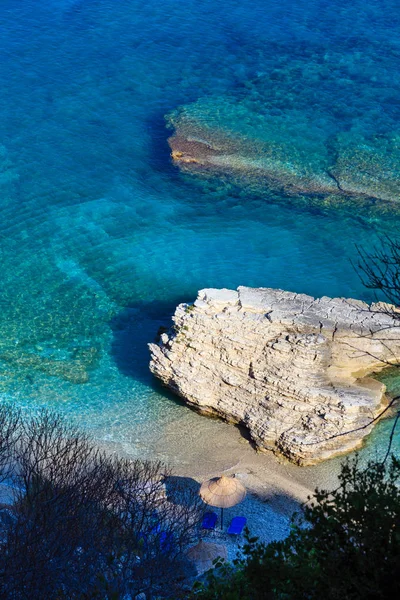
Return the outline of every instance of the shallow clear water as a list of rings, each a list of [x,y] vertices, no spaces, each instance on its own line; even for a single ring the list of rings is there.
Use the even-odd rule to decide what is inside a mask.
[[[317,295],[346,296],[371,299],[351,267],[356,243],[370,249],[381,233],[397,234],[399,215],[388,205],[330,207],[271,195],[251,196],[220,181],[207,186],[179,174],[170,164],[164,115],[179,106],[209,96],[244,93],[253,78],[276,68],[277,76],[271,94],[283,111],[286,104],[308,112],[313,101],[324,128],[354,128],[363,135],[386,135],[397,127],[399,112],[400,11],[396,0],[309,0],[197,1],[147,0],[2,0],[0,11],[0,249],[1,255],[0,392],[26,408],[48,405],[68,413],[93,432],[99,441],[112,442],[129,453],[152,455],[152,445],[164,435],[170,444],[157,454],[173,462],[181,437],[168,434],[178,422],[193,434],[190,444],[224,426],[199,417],[161,391],[149,374],[147,344],[167,321],[177,302],[194,300],[197,290],[206,287],[269,286]],[[374,449],[385,443],[388,423],[380,425],[369,446]]]

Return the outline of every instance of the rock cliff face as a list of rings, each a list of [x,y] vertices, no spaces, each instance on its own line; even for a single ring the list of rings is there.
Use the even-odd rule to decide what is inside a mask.
[[[357,300],[325,297],[317,299],[304,295],[266,288],[254,289],[239,286],[238,291],[209,289],[200,291],[194,305],[182,304],[176,308],[173,328],[160,336],[159,344],[150,344],[151,357],[150,370],[167,386],[202,413],[221,417],[226,420],[244,425],[259,448],[273,450],[302,465],[311,464],[357,447],[374,425],[370,422],[379,415],[387,405],[385,385],[367,376],[383,368],[382,361],[393,362],[400,357],[400,327],[389,311],[386,315],[378,305],[368,305]]]

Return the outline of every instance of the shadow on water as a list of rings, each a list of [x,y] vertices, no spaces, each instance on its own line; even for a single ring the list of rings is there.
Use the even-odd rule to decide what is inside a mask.
[[[184,300],[182,297],[164,304],[159,303],[139,304],[124,308],[111,322],[111,328],[113,332],[113,339],[111,347],[111,355],[120,372],[124,375],[142,383],[172,400],[181,404],[185,404],[166,389],[151,373],[149,369],[150,354],[148,344],[155,341],[160,327],[170,328],[172,324],[171,318],[177,305]]]
[[[177,178],[178,171],[172,164],[170,155],[171,151],[168,143],[168,139],[172,134],[171,130],[167,129],[165,116],[169,111],[167,110],[154,113],[146,120],[146,128],[150,134],[149,149],[149,165],[155,170],[159,172],[164,173],[173,178]]]

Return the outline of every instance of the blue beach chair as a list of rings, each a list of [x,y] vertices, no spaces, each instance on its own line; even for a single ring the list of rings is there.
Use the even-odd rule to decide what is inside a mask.
[[[172,532],[169,532],[161,531],[159,539],[161,551],[164,553],[168,553],[169,552],[173,549],[174,537]]]
[[[159,534],[162,530],[161,525],[162,524],[158,523],[151,528],[150,533],[153,535]]]
[[[245,517],[242,517],[238,516],[233,518],[227,531],[228,534],[238,535],[242,534],[244,527],[246,526],[247,520]]]
[[[203,529],[212,530],[215,528],[217,521],[217,514],[214,512],[206,512],[204,515],[202,523],[202,527]]]

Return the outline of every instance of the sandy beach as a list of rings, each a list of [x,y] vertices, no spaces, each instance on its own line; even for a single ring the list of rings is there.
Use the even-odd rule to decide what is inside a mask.
[[[187,479],[187,485],[201,484],[204,480],[224,474],[230,476],[235,475],[246,487],[248,493],[244,503],[225,511],[224,521],[225,529],[233,516],[240,515],[246,516],[251,533],[266,542],[285,537],[288,533],[291,516],[317,487],[331,489],[335,488],[341,459],[336,458],[311,467],[298,467],[270,452],[257,452],[239,428],[220,421],[199,416],[193,420],[193,411],[187,410],[182,417],[165,427],[157,441],[149,440],[149,444],[136,449],[138,457],[162,461],[170,466],[176,476]],[[241,540],[234,540],[218,529],[210,536],[228,545],[229,557],[233,557]],[[112,445],[112,451],[132,457],[132,446]]]

